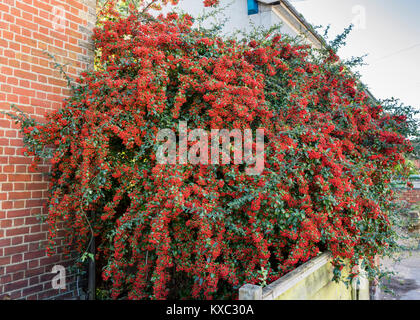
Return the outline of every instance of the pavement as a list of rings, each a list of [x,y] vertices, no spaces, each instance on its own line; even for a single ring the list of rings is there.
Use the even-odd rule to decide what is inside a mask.
[[[395,273],[388,279],[382,279],[381,283],[386,287],[384,288],[379,288],[375,294],[375,300],[420,300],[420,243],[418,237],[416,237],[411,239],[413,250],[400,252],[393,258],[398,258],[399,262],[394,260],[395,259],[385,258],[380,261],[382,270],[391,271]],[[391,292],[386,292],[390,289]]]

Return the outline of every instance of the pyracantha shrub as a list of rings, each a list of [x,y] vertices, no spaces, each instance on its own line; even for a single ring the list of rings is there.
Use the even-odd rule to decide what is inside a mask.
[[[46,220],[49,226],[52,247],[62,221],[69,251],[85,252],[94,234],[96,246],[96,261],[102,276],[101,288],[110,288],[112,298],[146,299],[183,298],[209,299],[235,297],[238,288],[245,283],[270,283],[322,251],[331,251],[338,275],[344,264],[355,265],[362,259],[367,267],[374,269],[374,256],[383,253],[396,243],[389,219],[389,208],[394,196],[389,184],[397,165],[404,167],[404,154],[412,150],[407,134],[406,116],[387,113],[369,97],[332,51],[317,51],[276,34],[249,41],[227,40],[194,28],[191,17],[173,13],[155,18],[144,13],[106,21],[94,31],[94,40],[100,55],[96,70],[82,73],[62,108],[48,115],[44,124],[22,115],[17,116],[21,123],[28,155],[51,161],[51,179]],[[177,132],[180,120],[187,121],[189,128],[213,129],[265,129],[264,170],[261,175],[246,175],[245,165],[159,164],[156,160],[156,135],[159,129],[170,128]]]

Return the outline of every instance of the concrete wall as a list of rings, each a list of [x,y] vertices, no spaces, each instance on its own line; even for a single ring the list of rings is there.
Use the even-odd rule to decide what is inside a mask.
[[[359,286],[347,286],[342,282],[337,283],[332,281],[333,275],[333,267],[331,263],[331,255],[328,253],[324,253],[302,265],[266,287],[262,288],[260,286],[246,285],[239,289],[239,300],[369,300],[369,287],[367,281],[362,278]],[[343,277],[348,276],[348,271],[343,270]]]

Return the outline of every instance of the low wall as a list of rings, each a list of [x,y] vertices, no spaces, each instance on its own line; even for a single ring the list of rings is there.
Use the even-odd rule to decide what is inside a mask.
[[[348,287],[342,282],[337,283],[332,281],[333,275],[333,267],[331,263],[332,258],[330,253],[324,253],[319,256],[314,258],[267,286],[263,288],[259,286],[247,284],[241,287],[239,291],[239,299],[242,300],[369,300],[369,288],[368,281],[360,276],[360,281],[358,285]],[[343,276],[346,276],[346,271],[343,269]]]
[[[400,200],[406,201],[407,202],[407,206],[410,207],[417,204],[420,204],[420,175],[411,175],[409,179],[413,186],[413,188],[407,188],[405,183],[403,182],[402,182],[396,185],[399,190],[400,196]],[[416,162],[416,166],[420,171],[420,162]]]

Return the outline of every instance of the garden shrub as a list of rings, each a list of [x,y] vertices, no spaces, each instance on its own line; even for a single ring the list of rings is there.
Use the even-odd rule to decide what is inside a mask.
[[[394,194],[389,185],[397,167],[404,168],[404,155],[413,150],[407,137],[413,128],[410,113],[395,115],[369,97],[331,48],[316,50],[276,33],[261,36],[252,40],[226,40],[201,28],[195,28],[191,16],[172,13],[155,18],[144,12],[123,17],[116,15],[94,31],[94,42],[99,53],[96,70],[83,72],[72,86],[72,93],[60,109],[48,115],[44,124],[21,114],[15,117],[21,122],[27,154],[36,160],[47,159],[51,162],[51,182],[46,216],[52,249],[61,221],[65,223],[65,237],[69,251],[85,252],[94,234],[96,246],[96,262],[102,276],[101,288],[109,288],[113,299],[216,298],[234,298],[239,287],[245,283],[264,284],[272,282],[320,252],[332,251],[337,278],[345,263],[355,265],[362,259],[370,272],[376,270],[372,259],[393,247],[396,239],[389,217]],[[160,128],[170,128],[177,132],[179,121],[187,121],[189,128],[252,129],[263,128],[265,133],[264,170],[261,175],[246,175],[244,165],[160,164],[156,162],[156,134]]]

